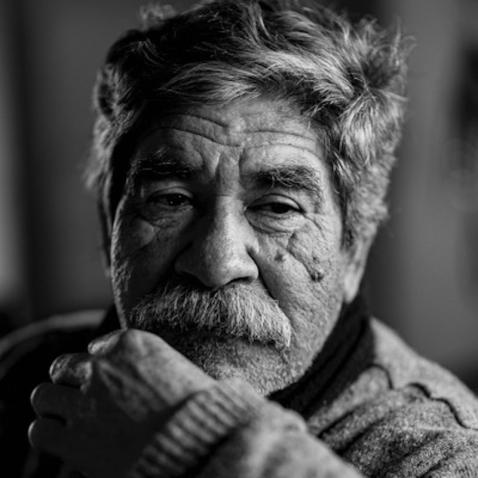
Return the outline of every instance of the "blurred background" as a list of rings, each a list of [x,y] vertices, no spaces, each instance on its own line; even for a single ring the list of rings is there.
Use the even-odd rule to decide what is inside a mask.
[[[105,307],[111,299],[100,261],[99,236],[94,199],[82,187],[82,172],[88,149],[92,119],[90,97],[96,71],[110,45],[122,31],[137,24],[140,0],[2,0],[0,7],[0,336],[19,326],[56,314],[80,309]],[[382,231],[373,250],[369,266],[366,289],[375,314],[398,330],[418,351],[451,369],[473,388],[478,391],[478,4],[477,0],[350,0],[333,2],[336,6],[348,8],[353,16],[375,15],[383,25],[400,24],[403,30],[417,39],[411,58],[408,119],[391,193],[391,218]],[[180,10],[191,4],[191,0],[169,1]]]

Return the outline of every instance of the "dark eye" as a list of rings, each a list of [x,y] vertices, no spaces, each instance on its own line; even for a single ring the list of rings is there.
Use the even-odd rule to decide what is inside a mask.
[[[280,215],[287,214],[291,212],[297,211],[297,208],[287,203],[275,202],[273,203],[267,203],[260,206],[260,209],[271,212],[271,213]]]
[[[155,194],[148,198],[147,203],[151,206],[165,207],[170,208],[174,208],[186,206],[191,203],[191,198],[183,194],[177,193],[162,193],[160,194]]]
[[[160,221],[169,220],[173,218],[187,219],[194,210],[193,197],[186,193],[171,191],[157,191],[148,195],[140,202],[138,211],[139,215],[148,221],[154,223]]]
[[[250,206],[251,210],[258,213],[262,213],[275,216],[285,216],[296,213],[301,211],[300,206],[294,201],[289,198],[284,197],[280,195],[274,195],[267,197],[260,200]]]

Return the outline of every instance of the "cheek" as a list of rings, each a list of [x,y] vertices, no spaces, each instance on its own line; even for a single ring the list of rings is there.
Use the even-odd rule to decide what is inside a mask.
[[[337,317],[343,294],[341,280],[343,265],[340,249],[340,236],[334,231],[323,231],[319,234],[314,223],[310,222],[301,229],[285,237],[264,240],[263,246],[267,252],[261,265],[262,277],[267,288],[290,320],[299,340],[307,339],[311,336],[321,336],[318,340],[322,341],[322,335],[327,335]]]
[[[304,293],[311,293],[315,295],[325,288],[329,290],[327,286],[330,282],[335,283],[337,278],[342,273],[342,255],[340,247],[340,234],[334,229],[326,230],[322,229],[318,233],[318,227],[310,220],[299,230],[294,231],[290,234],[273,237],[266,237],[262,240],[263,258],[264,262],[262,267],[274,284],[282,283],[284,287],[296,290],[300,287]]]
[[[297,266],[303,268],[307,276],[303,278],[308,282],[315,283],[320,283],[326,276],[327,266],[326,261],[321,258],[325,255],[317,246],[317,244],[311,244],[303,240],[300,233],[293,233],[290,237],[287,243],[283,249],[277,253],[276,260],[281,260],[284,262],[289,255],[298,263]]]
[[[123,217],[115,222],[112,235],[111,259],[112,263],[120,264],[129,261],[143,249],[153,242],[157,234],[157,229],[148,223],[144,221],[135,218]]]
[[[136,217],[123,216],[115,222],[112,238],[111,253],[111,266],[113,290],[116,302],[125,315],[146,294],[152,291],[158,283],[171,269],[175,252],[173,248],[178,245],[177,235],[170,227],[164,230]]]
[[[311,289],[318,291],[325,289],[330,291],[329,283],[335,284],[337,277],[341,275],[343,263],[339,233],[332,227],[328,230],[321,229],[320,234],[317,233],[318,227],[310,221],[304,228],[291,234],[285,246],[279,254],[289,258],[290,262],[295,264],[294,269],[302,270],[303,281],[308,284]]]

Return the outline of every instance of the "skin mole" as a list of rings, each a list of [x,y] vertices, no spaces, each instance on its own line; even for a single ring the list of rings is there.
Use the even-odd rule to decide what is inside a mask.
[[[283,253],[281,251],[277,251],[277,252],[274,258],[276,262],[283,262],[285,261],[285,257]]]
[[[315,271],[313,268],[309,267],[308,270],[309,275],[312,281],[315,282],[319,282],[323,280],[324,276],[323,272],[319,269],[315,269]]]

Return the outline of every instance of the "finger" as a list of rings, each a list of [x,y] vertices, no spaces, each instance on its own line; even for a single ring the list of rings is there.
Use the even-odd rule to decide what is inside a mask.
[[[40,451],[49,453],[55,456],[62,456],[65,448],[68,436],[66,429],[58,420],[50,418],[39,418],[31,423],[28,432],[28,438],[32,446],[36,449]]]
[[[88,345],[88,353],[95,355],[103,355],[109,353],[118,343],[125,331],[123,330],[116,330],[95,339],[91,341]]]
[[[53,418],[60,419],[64,424],[68,421],[68,417],[74,413],[79,407],[79,402],[82,396],[78,389],[67,386],[60,385],[56,385],[49,383],[41,383],[33,390],[30,399],[34,411],[39,415],[46,418]]]
[[[82,354],[66,354],[58,357],[51,363],[49,374],[54,384],[79,387],[83,384],[88,382],[91,376],[91,363],[89,354],[84,353]]]

